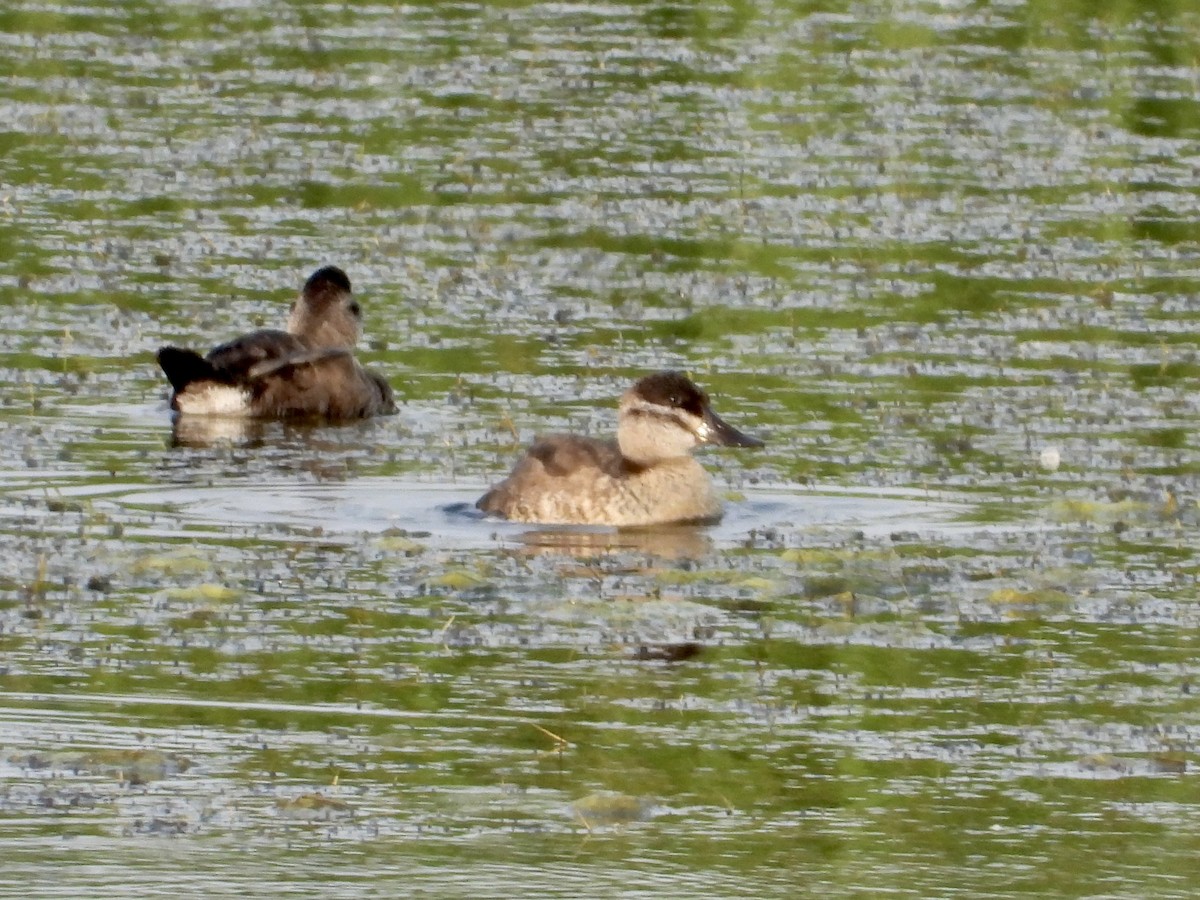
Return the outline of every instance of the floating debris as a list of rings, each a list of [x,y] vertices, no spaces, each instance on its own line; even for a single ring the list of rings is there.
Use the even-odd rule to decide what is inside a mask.
[[[673,663],[693,659],[701,655],[704,650],[703,645],[697,642],[680,642],[682,643],[655,645],[640,645],[634,655],[634,659],[646,661],[661,661]]]
[[[113,581],[111,575],[93,575],[88,578],[85,586],[87,589],[101,593],[107,593],[113,590]]]

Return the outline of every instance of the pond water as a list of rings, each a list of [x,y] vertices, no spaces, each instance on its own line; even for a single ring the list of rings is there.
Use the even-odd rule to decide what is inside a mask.
[[[427,896],[1192,895],[1199,828],[1200,652],[1200,10],[1172,3],[888,2],[381,4],[11,0],[0,13],[0,303],[0,894],[7,896]],[[729,421],[768,440],[764,450],[704,453],[729,500],[720,526],[630,531],[519,526],[479,519],[470,506],[537,432],[611,430],[616,396],[637,377],[660,367],[689,370]],[[278,325],[303,278],[326,262],[345,267],[367,312],[363,358],[396,386],[398,416],[336,428],[173,429],[152,351],[168,341],[202,348],[251,327]]]

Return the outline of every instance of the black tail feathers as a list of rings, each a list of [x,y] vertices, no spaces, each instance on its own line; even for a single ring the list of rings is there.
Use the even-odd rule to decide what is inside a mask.
[[[203,357],[193,351],[172,346],[161,347],[157,352],[157,361],[177,394],[183,392],[186,387],[195,382],[205,380],[221,380],[213,366]]]

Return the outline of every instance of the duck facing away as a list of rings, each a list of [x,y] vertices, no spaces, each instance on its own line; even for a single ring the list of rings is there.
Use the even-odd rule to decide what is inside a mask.
[[[193,351],[170,346],[159,349],[157,359],[173,388],[171,408],[183,414],[270,418],[317,418],[331,420],[349,420],[396,412],[392,389],[381,376],[364,368],[352,354],[361,333],[362,308],[353,296],[349,279],[342,269],[329,265],[316,271],[306,282],[292,307],[285,330],[267,329],[255,331],[218,346],[203,356]]]
[[[618,526],[642,526],[675,523],[712,523],[721,517],[721,504],[708,474],[690,453],[702,444],[761,448],[763,442],[732,427],[712,411],[707,394],[679,372],[663,371],[640,379],[620,399],[617,438],[607,441],[571,434],[547,436],[535,442],[506,479],[487,492],[475,505],[482,510],[514,521],[549,524],[588,524]]]

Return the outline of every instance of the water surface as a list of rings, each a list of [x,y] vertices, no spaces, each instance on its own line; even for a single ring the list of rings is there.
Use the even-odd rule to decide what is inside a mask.
[[[8,896],[435,895],[866,895],[1191,895],[1200,813],[1195,777],[1200,380],[1198,16],[1182,5],[1101,3],[417,4],[69,4],[17,0],[0,13],[5,115],[0,138],[0,696],[0,893]],[[689,370],[731,422],[769,439],[764,451],[704,454],[730,499],[726,520],[712,529],[540,529],[479,520],[469,506],[536,432],[611,429],[616,396],[637,376],[665,366]],[[395,384],[401,413],[375,422],[317,430],[278,425],[212,435],[172,429],[152,350],[166,342],[205,346],[249,327],[278,325],[302,279],[325,262],[346,268],[367,311],[366,361]]]

